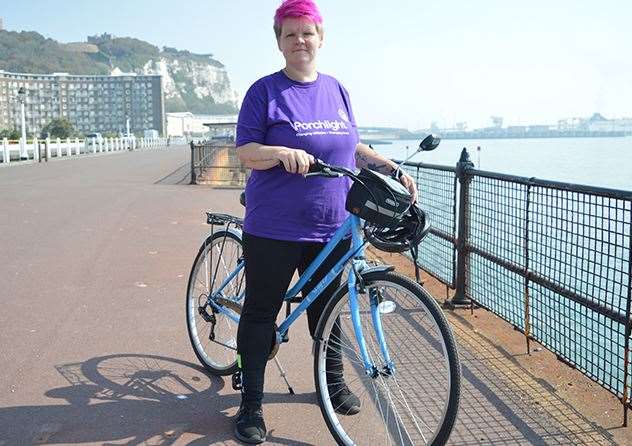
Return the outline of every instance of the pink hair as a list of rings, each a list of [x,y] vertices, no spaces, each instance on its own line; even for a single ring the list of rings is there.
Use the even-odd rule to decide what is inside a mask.
[[[305,18],[315,24],[319,33],[322,33],[322,24],[323,20],[317,5],[311,0],[284,0],[283,2],[276,11],[274,18],[274,28],[277,38],[280,36],[283,21],[288,17],[297,18]]]

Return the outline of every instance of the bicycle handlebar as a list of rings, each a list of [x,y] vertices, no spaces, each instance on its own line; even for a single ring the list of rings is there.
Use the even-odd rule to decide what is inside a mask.
[[[318,176],[333,178],[341,177],[344,176],[355,177],[355,174],[350,170],[344,167],[340,166],[336,166],[330,165],[319,159],[315,159],[314,163],[310,165],[308,173],[304,175],[305,177]]]

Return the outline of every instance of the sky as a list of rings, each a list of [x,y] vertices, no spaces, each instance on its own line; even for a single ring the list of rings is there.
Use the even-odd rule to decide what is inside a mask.
[[[318,71],[338,77],[350,93],[353,109],[359,125],[405,127],[412,130],[426,128],[434,121],[443,129],[465,121],[469,129],[491,125],[491,116],[503,116],[505,125],[554,124],[561,118],[588,117],[597,111],[608,118],[632,116],[632,0],[529,0],[445,0],[432,2],[420,0],[361,1],[357,0],[319,0],[318,4],[324,19],[325,34],[323,47],[318,56]],[[41,0],[1,0],[0,13],[6,30],[33,30],[61,42],[84,41],[88,35],[108,33],[142,39],[160,47],[168,46],[200,53],[211,53],[226,66],[233,87],[241,97],[254,81],[285,66],[272,30],[272,17],[281,0],[107,0],[59,0],[54,3]]]

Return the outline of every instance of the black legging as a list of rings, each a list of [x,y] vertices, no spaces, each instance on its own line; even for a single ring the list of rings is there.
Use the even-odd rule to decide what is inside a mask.
[[[238,329],[237,348],[241,358],[241,365],[243,384],[242,394],[243,402],[261,404],[263,396],[264,373],[274,334],[274,325],[288,287],[296,269],[302,274],[323,248],[326,243],[284,241],[269,239],[243,233],[246,283],[246,295]],[[310,333],[313,338],[321,314],[326,304],[340,285],[340,274],[307,309],[308,324]],[[339,243],[306,285],[303,292],[304,297],[327,274],[350,247],[350,240],[346,239]],[[342,375],[340,352],[330,348],[327,353],[327,373],[335,377]]]

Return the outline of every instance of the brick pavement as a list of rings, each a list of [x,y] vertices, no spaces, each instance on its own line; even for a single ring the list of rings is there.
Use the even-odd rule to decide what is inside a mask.
[[[227,380],[207,376],[197,364],[187,338],[184,311],[186,281],[193,257],[207,230],[202,214],[205,209],[242,214],[235,191],[187,185],[188,148],[180,147],[157,151],[129,152],[0,168],[0,225],[1,301],[0,324],[3,328],[0,343],[0,445],[27,444],[237,444],[232,437],[232,417],[240,401]],[[464,373],[463,399],[459,420],[450,442],[455,445],[576,444],[616,444],[609,433],[579,413],[542,382],[529,374],[493,343],[468,328],[468,321],[457,316],[451,317],[460,346]],[[269,367],[266,385],[266,421],[270,430],[269,444],[316,445],[332,444],[316,403],[305,319],[292,332],[292,343],[279,351],[297,395],[289,396],[274,367]],[[297,350],[306,361],[295,361]]]

